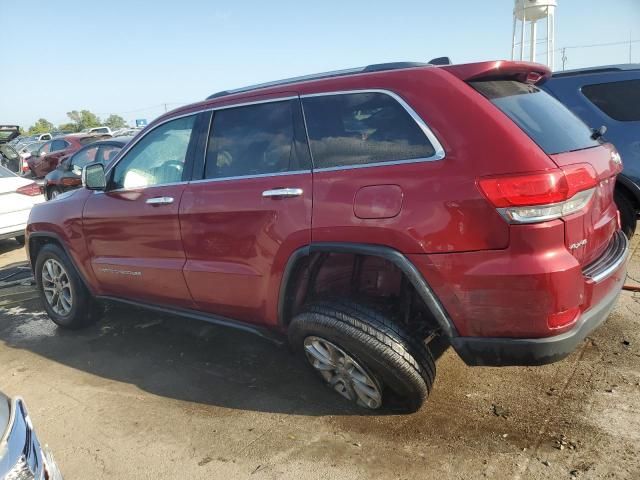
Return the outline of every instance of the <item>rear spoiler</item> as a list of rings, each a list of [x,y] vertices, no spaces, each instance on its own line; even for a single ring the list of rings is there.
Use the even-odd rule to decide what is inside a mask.
[[[542,84],[551,77],[552,72],[546,65],[530,62],[498,61],[491,61],[487,62],[442,66],[441,68],[462,80],[466,82],[488,80],[503,80],[507,79],[519,81],[523,83]]]

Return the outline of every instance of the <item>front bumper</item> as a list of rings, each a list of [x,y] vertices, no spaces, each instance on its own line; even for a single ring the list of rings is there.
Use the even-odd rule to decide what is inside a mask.
[[[62,480],[62,476],[49,451],[41,447],[34,430],[25,405],[22,399],[16,398],[11,401],[10,416],[6,430],[0,441],[0,479],[33,480]],[[5,397],[0,394],[0,401],[4,401]]]
[[[541,365],[555,362],[564,358],[574,351],[578,344],[602,323],[606,320],[614,306],[626,279],[626,265],[629,251],[627,238],[620,232],[615,237],[608,252],[598,261],[584,269],[583,273],[592,288],[592,298],[598,298],[597,302],[582,314],[574,326],[569,330],[558,335],[539,338],[464,337],[454,337],[449,340],[453,347],[466,364],[473,366],[512,366]]]

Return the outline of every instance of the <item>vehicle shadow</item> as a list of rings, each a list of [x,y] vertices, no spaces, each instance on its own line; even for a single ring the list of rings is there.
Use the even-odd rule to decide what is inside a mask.
[[[326,415],[368,415],[366,411],[351,405],[322,384],[314,372],[284,344],[279,345],[269,340],[244,332],[199,321],[155,313],[132,307],[109,304],[103,320],[96,325],[80,331],[70,331],[58,328],[46,315],[33,287],[20,287],[21,300],[0,305],[0,340],[10,347],[28,350],[51,360],[101,377],[132,384],[152,394],[192,402],[236,409],[315,416]]]

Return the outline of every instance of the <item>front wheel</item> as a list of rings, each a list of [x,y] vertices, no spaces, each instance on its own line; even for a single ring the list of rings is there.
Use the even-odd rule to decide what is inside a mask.
[[[373,409],[388,407],[412,412],[418,410],[427,399],[435,378],[435,362],[427,346],[420,340],[411,336],[404,328],[373,309],[346,300],[317,303],[309,306],[293,319],[289,327],[289,339],[293,348],[301,353],[329,387],[342,396],[362,407]]]
[[[93,298],[76,271],[66,254],[58,245],[49,244],[44,246],[37,256],[35,271],[37,282],[46,311],[52,321],[61,327],[71,329],[78,329],[95,323],[100,317],[102,312],[100,304]]]

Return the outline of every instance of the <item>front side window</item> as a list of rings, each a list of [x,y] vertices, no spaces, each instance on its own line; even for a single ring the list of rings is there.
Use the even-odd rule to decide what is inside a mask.
[[[51,152],[52,142],[47,142],[38,150],[38,154],[46,153],[50,153]]]
[[[122,147],[114,145],[104,145],[99,148],[96,160],[106,166],[108,166],[112,161],[121,149]]]
[[[287,100],[219,110],[215,111],[207,150],[205,173],[205,178],[209,179],[279,173],[298,169],[295,152],[294,129],[294,101]]]
[[[590,85],[584,86],[581,90],[584,95],[601,110],[608,116],[615,120],[626,122],[629,121],[640,121],[640,79],[632,80]]]
[[[117,164],[114,168],[110,186],[111,189],[134,188],[142,188],[157,185],[176,183],[181,181],[188,148],[196,116],[190,116],[176,119],[163,124],[153,130],[142,138]]]
[[[311,150],[315,168],[325,168],[343,166],[352,166],[383,162],[410,160],[433,157],[435,149],[411,115],[392,97],[383,93],[358,93],[327,95],[304,98],[303,103]]]
[[[83,150],[74,155],[71,160],[71,164],[74,169],[80,170],[86,165],[95,161],[95,159],[98,147],[91,147]]]
[[[600,142],[592,138],[592,131],[576,116],[560,102],[536,86],[511,80],[474,81],[470,85],[487,98],[516,124],[549,155],[554,154],[584,149],[599,145]]]

